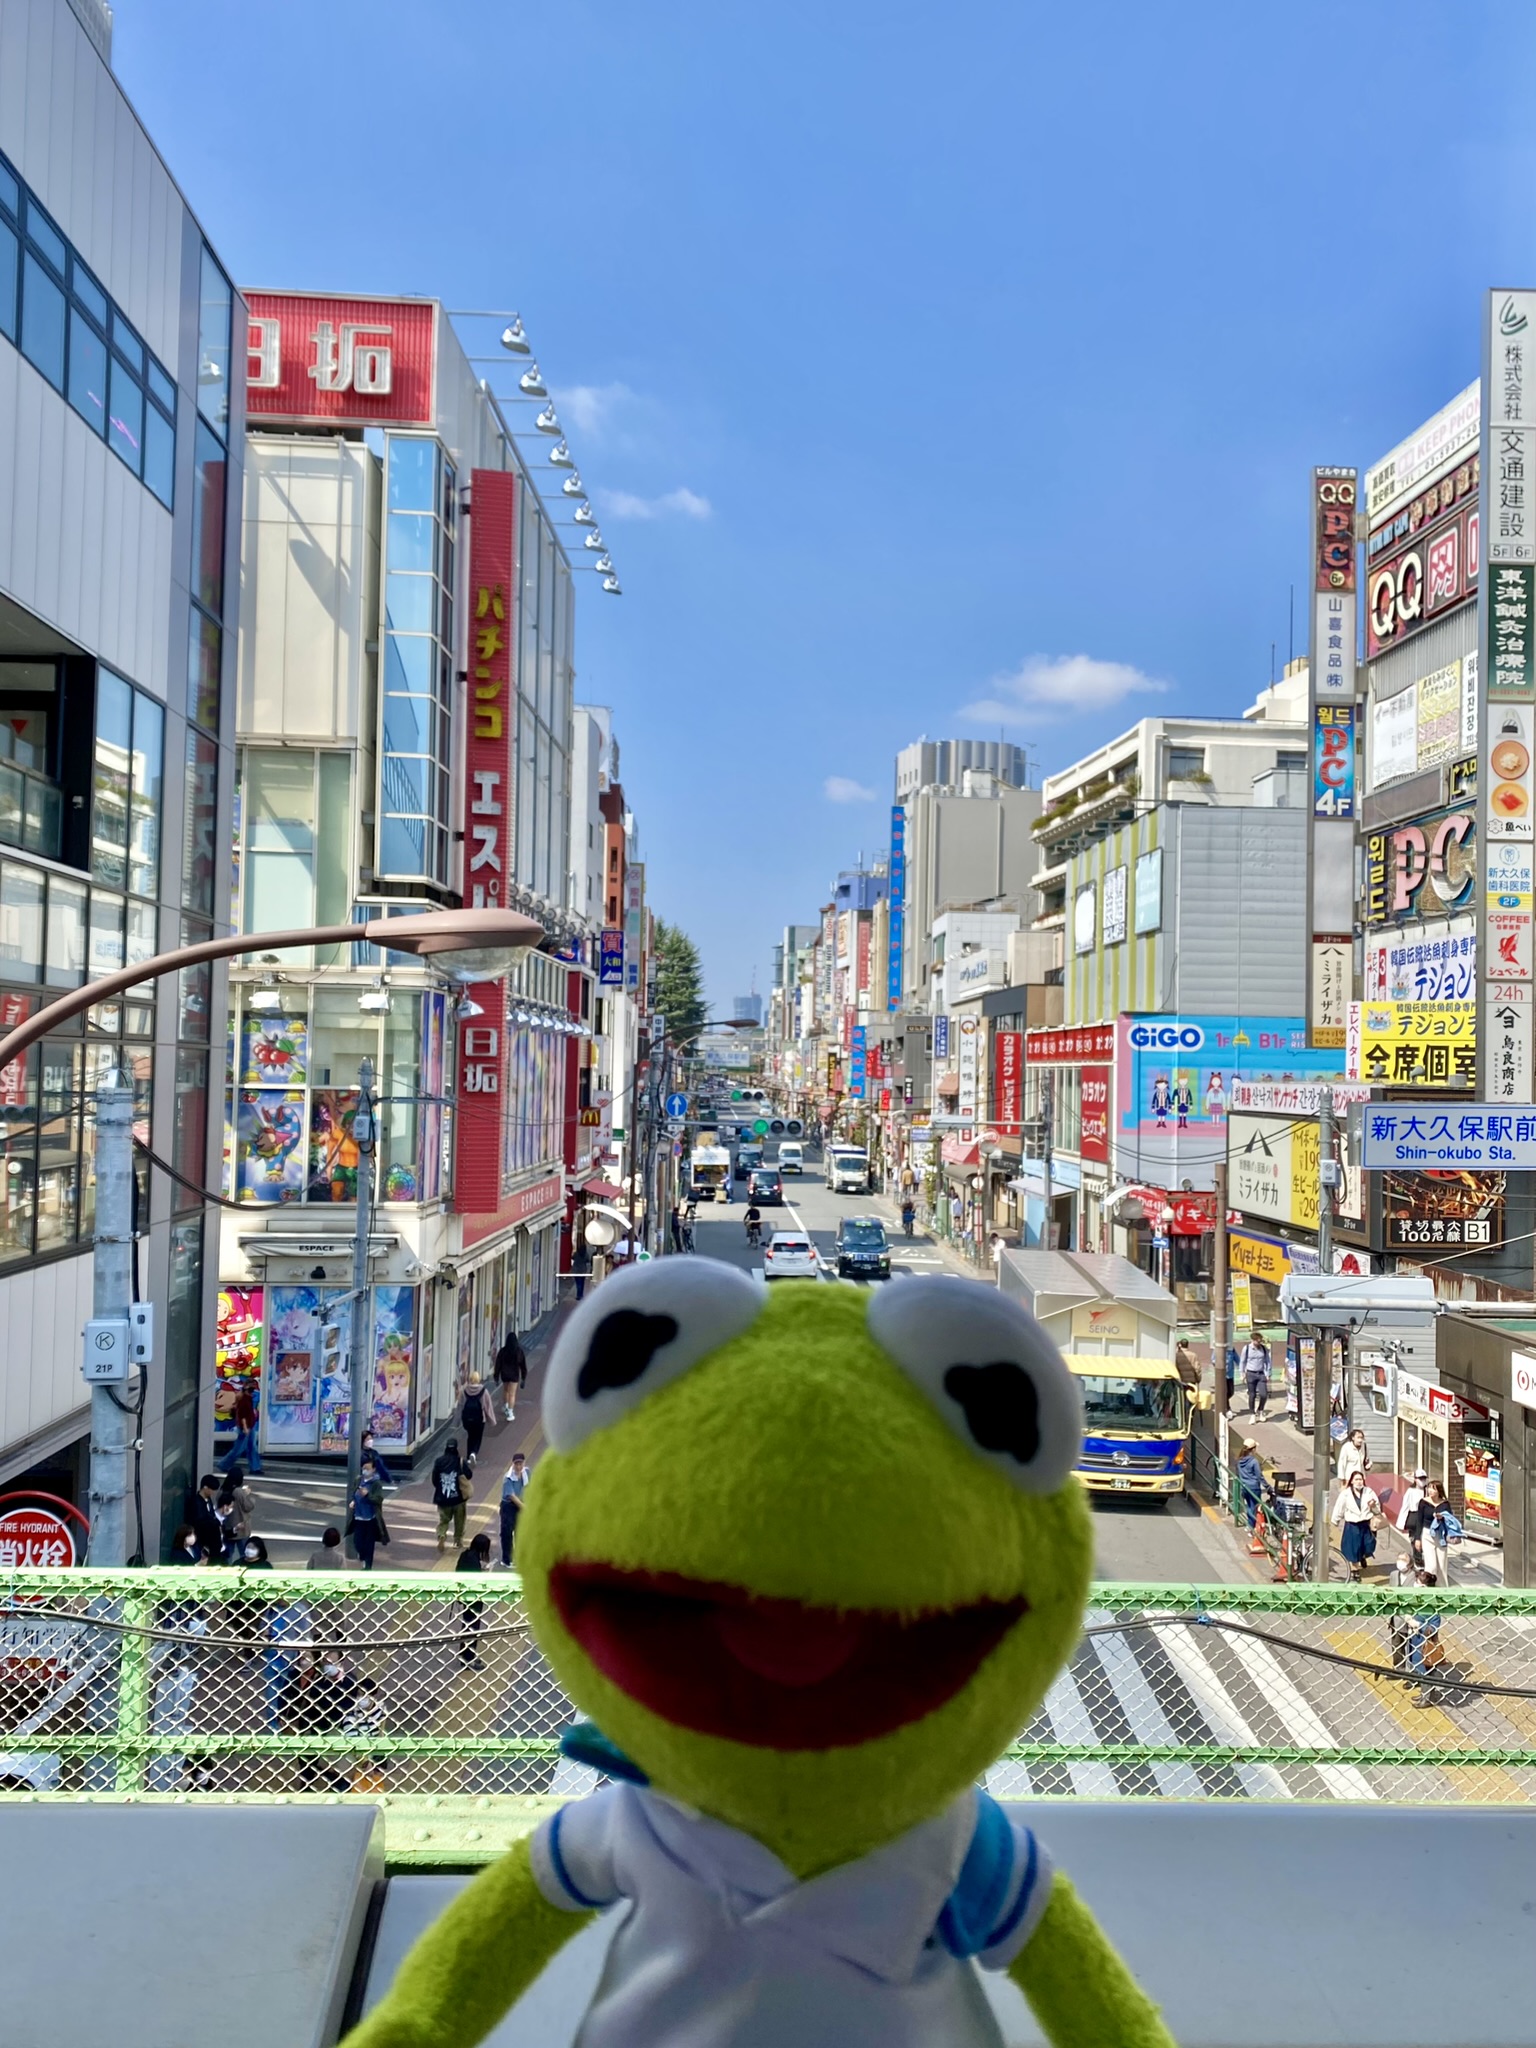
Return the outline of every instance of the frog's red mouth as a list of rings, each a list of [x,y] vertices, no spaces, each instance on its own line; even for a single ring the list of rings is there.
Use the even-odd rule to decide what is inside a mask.
[[[678,1727],[775,1750],[825,1749],[867,1742],[925,1717],[956,1694],[1029,1606],[1022,1597],[903,1617],[881,1610],[836,1610],[787,1599],[758,1597],[739,1587],[594,1563],[560,1563],[551,1571],[550,1590],[564,1626],[602,1674],[640,1704]]]

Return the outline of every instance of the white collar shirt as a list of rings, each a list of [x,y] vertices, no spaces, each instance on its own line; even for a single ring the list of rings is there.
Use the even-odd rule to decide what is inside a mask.
[[[629,1903],[608,1951],[602,1978],[576,2037],[577,2048],[884,2048],[1000,2048],[1002,2037],[971,1963],[952,1954],[936,1932],[978,1826],[977,1795],[968,1792],[942,1813],[856,1860],[801,1882],[770,1849],[740,1831],[643,1788],[613,1783],[542,1822],[531,1843],[534,1877],[548,1902],[573,1911]],[[976,1957],[985,1968],[1005,1969],[1034,1933],[1049,1897],[1053,1868],[1029,1829],[1008,1815],[1010,1859]]]

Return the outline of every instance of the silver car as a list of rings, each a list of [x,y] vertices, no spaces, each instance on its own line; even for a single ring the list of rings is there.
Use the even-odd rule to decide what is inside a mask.
[[[819,1272],[819,1258],[809,1236],[802,1232],[775,1231],[764,1252],[764,1275],[766,1280],[797,1277],[816,1278]]]

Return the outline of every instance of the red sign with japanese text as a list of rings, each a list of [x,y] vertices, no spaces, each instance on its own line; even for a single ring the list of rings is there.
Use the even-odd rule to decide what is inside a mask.
[[[1115,1028],[1112,1024],[1087,1027],[1056,1027],[1029,1031],[1026,1035],[1026,1056],[1028,1064],[1073,1064],[1089,1060],[1100,1061],[1112,1059],[1115,1051]]]
[[[994,1062],[992,1110],[991,1120],[1000,1134],[1020,1135],[1022,1123],[1023,1033],[999,1030],[994,1036]]]
[[[26,1075],[28,1055],[24,1054],[0,1069],[0,1108],[21,1108],[27,1104]],[[35,1007],[35,998],[18,992],[0,993],[0,1031],[7,1032],[24,1022],[31,1016]]]
[[[1109,1134],[1111,1071],[1109,1066],[1083,1066],[1080,1078],[1080,1123],[1079,1154],[1082,1159],[1107,1165],[1109,1161]]]
[[[465,758],[466,785],[463,896],[467,906],[492,909],[504,905],[512,861],[511,818],[514,601],[514,478],[509,471],[472,471],[468,599],[470,682]],[[500,1200],[507,1070],[507,1004],[504,980],[476,984],[468,992],[484,1013],[460,1033],[458,1121],[454,1205],[459,1212],[496,1211]]]
[[[28,1505],[0,1512],[0,1569],[17,1570],[70,1567],[76,1564],[78,1555],[76,1540],[68,1520],[61,1514],[41,1506]]]
[[[247,380],[248,420],[323,421],[340,425],[431,426],[435,423],[435,350],[438,309],[434,301],[353,298],[256,291],[246,294],[249,317]]]

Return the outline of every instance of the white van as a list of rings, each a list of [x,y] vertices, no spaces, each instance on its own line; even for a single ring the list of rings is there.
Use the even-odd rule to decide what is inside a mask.
[[[802,1174],[804,1170],[804,1153],[802,1144],[795,1141],[783,1141],[778,1147],[777,1162],[781,1175],[788,1173]]]

